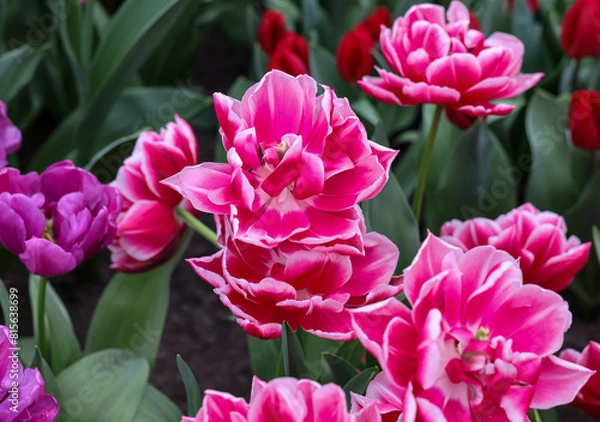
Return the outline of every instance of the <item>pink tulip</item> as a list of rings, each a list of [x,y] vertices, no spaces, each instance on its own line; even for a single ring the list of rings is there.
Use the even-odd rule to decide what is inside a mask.
[[[549,211],[541,212],[530,204],[526,204],[494,220],[477,218],[463,222],[453,220],[444,224],[441,229],[441,235],[444,240],[466,251],[480,245],[490,245],[507,252],[519,261],[525,283],[532,283],[558,292],[565,289],[571,283],[575,276],[585,265],[588,260],[591,243],[582,244],[576,236],[566,237],[567,229],[564,219],[558,215]]]
[[[579,392],[571,404],[580,408],[595,418],[600,420],[600,344],[591,340],[588,345],[581,353],[571,349],[564,350],[560,356],[563,359],[585,367],[595,371],[595,373],[583,387]]]
[[[185,227],[176,217],[174,212],[177,205],[192,211],[189,201],[183,200],[180,194],[161,183],[164,179],[177,173],[185,167],[198,164],[198,145],[193,130],[187,122],[177,116],[174,122],[168,124],[160,133],[150,132],[142,133],[136,143],[132,156],[126,159],[123,166],[119,170],[114,186],[118,189],[123,198],[123,209],[118,219],[117,237],[110,247],[112,254],[112,268],[120,271],[129,272],[145,271],[168,260],[177,249],[180,235]]]
[[[24,369],[19,359],[18,349],[11,340],[11,333],[7,327],[0,325],[0,420],[4,422],[53,422],[58,418],[59,407],[54,397],[44,392],[44,381],[38,369]]]
[[[355,398],[355,407],[376,402],[382,414],[403,412],[403,421],[444,421],[489,420],[526,421],[528,408],[546,409],[571,402],[593,371],[554,356],[563,343],[564,333],[572,323],[567,304],[558,294],[535,285],[523,285],[518,262],[505,252],[489,246],[477,247],[465,252],[430,234],[411,265],[404,272],[404,292],[413,309],[393,299],[352,311],[353,323],[360,341],[378,360],[384,372],[369,388],[366,398]]]
[[[454,110],[453,115],[464,114],[468,116],[507,115],[515,108],[511,105],[491,102],[517,96],[534,86],[544,75],[540,73],[520,74],[524,50],[522,42],[512,35],[496,32],[485,40],[483,33],[475,29],[470,29],[470,13],[466,6],[458,1],[453,1],[445,15],[443,6],[428,4],[421,4],[411,7],[404,17],[397,18],[391,29],[381,31],[380,42],[383,55],[392,71],[377,68],[380,77],[365,76],[359,83],[365,92],[383,102],[405,106],[427,103],[443,105]]]
[[[7,155],[14,153],[21,147],[22,136],[20,131],[12,122],[7,115],[7,109],[6,104],[0,101],[0,168],[5,167],[8,163],[6,159]]]
[[[308,75],[294,77],[279,71],[271,71],[245,93],[241,102],[219,93],[214,96],[216,113],[221,125],[221,133],[228,163],[206,163],[187,168],[166,182],[188,199],[197,210],[228,216],[232,222],[235,240],[268,247],[287,240],[309,244],[320,244],[331,241],[355,239],[360,243],[361,231],[361,217],[355,205],[359,202],[372,198],[380,192],[387,180],[391,163],[397,152],[368,141],[363,124],[351,109],[347,99],[337,97],[329,87],[323,87],[324,94],[317,96],[317,82]]]
[[[235,397],[229,394],[210,390],[205,391],[203,404],[196,417],[183,417],[182,422],[337,422],[382,422],[373,404],[355,414],[349,414],[346,408],[346,399],[344,391],[338,386],[334,384],[321,385],[311,380],[299,380],[292,378],[280,378],[266,383],[255,377],[253,381],[251,399],[249,404],[243,399]]]
[[[300,327],[321,337],[344,341],[355,338],[349,311],[371,303],[389,298],[399,293],[402,287],[393,275],[399,255],[397,248],[390,240],[377,233],[367,233],[364,237],[364,254],[357,254],[353,248],[343,244],[326,244],[312,247],[287,241],[273,248],[265,248],[232,239],[231,228],[220,229],[225,248],[212,256],[192,259],[188,261],[199,275],[214,287],[221,300],[233,313],[241,327],[249,334],[260,338],[269,339],[280,337],[282,324],[285,320],[295,329]]]
[[[121,205],[120,198],[114,188],[100,184],[96,177],[84,170],[75,166],[69,160],[53,164],[40,175],[33,173],[21,175],[18,170],[10,168],[0,169],[0,243],[9,251],[18,256],[31,273],[45,277],[52,277],[70,272],[85,259],[95,255],[112,241],[116,231],[116,221]]]

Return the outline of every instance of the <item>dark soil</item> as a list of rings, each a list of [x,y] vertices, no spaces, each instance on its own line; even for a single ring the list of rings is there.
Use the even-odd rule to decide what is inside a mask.
[[[154,385],[170,397],[184,410],[186,403],[185,391],[176,366],[176,355],[180,354],[195,373],[201,390],[214,389],[229,392],[237,396],[248,397],[251,383],[251,371],[245,334],[237,324],[229,318],[229,313],[209,286],[194,273],[188,264],[182,261],[178,266],[172,279],[170,305],[163,339],[151,380]],[[198,57],[194,81],[207,92],[226,91],[238,75],[248,73],[249,54],[230,44],[216,29],[210,35]],[[53,284],[63,299],[71,314],[77,334],[83,344],[95,305],[112,274],[108,269],[108,254],[95,261],[100,263],[92,278],[88,269],[81,269],[67,277],[53,280]],[[32,335],[31,316],[27,295],[27,275],[20,263],[15,263],[5,278],[6,285],[18,287],[21,293],[21,335]],[[581,350],[591,338],[600,342],[600,321],[588,322],[576,320],[571,330],[567,333],[565,346]],[[198,236],[193,239],[185,257],[198,257],[213,253],[215,248]],[[215,133],[198,133],[202,159],[211,160],[214,148]],[[584,422],[594,420],[576,409],[566,407],[559,410],[559,421],[573,421]],[[210,223],[210,217],[205,215],[206,221]]]

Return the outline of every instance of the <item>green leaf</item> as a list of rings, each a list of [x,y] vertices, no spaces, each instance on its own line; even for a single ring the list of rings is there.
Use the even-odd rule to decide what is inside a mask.
[[[453,218],[465,219],[482,216],[489,217],[495,217],[512,209],[517,205],[516,189],[517,183],[516,176],[512,175],[513,168],[506,154],[494,134],[483,123],[479,123],[466,132],[448,159],[441,175],[437,192],[435,196],[429,199],[430,210],[428,214],[427,227],[436,233],[443,223]]]
[[[321,46],[311,41],[309,62],[310,68],[310,75],[321,84],[327,85],[334,89],[338,97],[346,97],[351,98],[355,96],[352,91],[351,86],[344,81],[338,71],[335,56],[330,52]]]
[[[108,349],[86,356],[69,367],[60,374],[57,379],[58,385],[65,399],[61,405],[61,411],[65,421],[76,422],[132,422],[146,391],[146,386],[150,371],[148,363],[145,359],[136,357],[132,351],[116,349]]]
[[[89,330],[86,344],[85,353],[90,354],[104,349],[119,348],[132,351],[136,357],[143,357],[153,366],[157,354],[165,323],[169,300],[169,289],[171,276],[187,247],[191,238],[191,231],[188,230],[181,240],[179,249],[173,258],[166,263],[148,272],[132,274],[117,273],[106,288],[102,295],[93,315]]]
[[[355,393],[360,395],[364,395],[366,391],[368,385],[374,378],[378,371],[376,367],[372,367],[362,371],[355,376],[346,383],[343,387],[347,397],[347,402],[350,403],[350,393]]]
[[[593,241],[595,248],[596,255],[599,263],[600,263],[600,231],[597,226],[593,226]]]
[[[127,89],[119,99],[110,112],[104,124],[97,135],[97,140],[92,154],[109,145],[116,140],[127,136],[144,128],[158,130],[174,118],[175,113],[188,121],[207,111],[212,111],[212,99],[193,90],[183,85],[173,87],[154,87],[132,88]],[[77,110],[67,117],[38,151],[30,164],[30,170],[42,171],[51,164],[68,156],[76,148],[74,137],[81,119],[81,110]],[[110,174],[115,174],[123,160],[131,154],[131,150],[126,149],[114,160],[104,160],[104,168],[109,172],[96,174],[102,182],[107,183],[111,181]]]
[[[300,328],[298,328],[296,334],[301,344],[306,364],[309,369],[310,373],[312,379],[316,379],[321,375],[322,369],[321,361],[323,352],[334,353],[340,346],[340,342],[332,340],[324,339],[313,334],[307,332]]]
[[[250,358],[253,374],[257,376],[264,381],[269,381],[275,378],[277,374],[277,369],[278,361],[281,349],[281,339],[269,340],[264,340],[251,336],[247,336]]]
[[[552,211],[562,214],[577,201],[581,190],[576,182],[571,166],[571,158],[574,153],[566,138],[566,120],[567,108],[556,99],[541,91],[536,91],[528,107],[526,114],[526,131],[529,139],[532,155],[531,172],[526,191],[525,200],[532,203],[538,208]],[[582,163],[578,166],[589,168],[588,163]]]
[[[511,18],[512,29],[511,33],[518,37],[523,43],[525,48],[523,60],[522,73],[530,73],[549,70],[548,61],[546,55],[545,47],[543,43],[543,28],[536,20],[534,15],[524,0],[516,0],[513,5],[512,20]]]
[[[63,398],[62,393],[58,385],[58,383],[54,374],[47,363],[42,356],[40,350],[35,346],[34,355],[31,361],[27,367],[30,368],[37,368],[40,372],[43,378],[44,382],[44,389],[46,393],[50,394],[60,403]]]
[[[9,315],[10,313],[10,304],[9,293],[5,285],[0,278],[0,309],[2,310],[3,320],[3,325],[10,326],[11,324],[9,323],[10,319]]]
[[[600,226],[600,171],[599,169],[593,177],[592,177],[583,193],[573,206],[564,214],[570,232],[575,234],[583,241],[592,240],[591,229],[594,226]]]
[[[201,406],[201,392],[197,380],[195,376],[187,364],[180,355],[177,355],[177,366],[186,390],[187,402],[187,415],[193,417],[196,415]]]
[[[20,337],[18,343],[20,350],[19,354],[19,358],[24,365],[28,365],[31,361],[32,362],[34,357],[36,348],[35,339],[32,337]]]
[[[365,349],[362,345],[359,340],[352,340],[344,343],[336,350],[334,354],[347,361],[352,365],[358,368],[363,366],[362,360],[365,354]]]
[[[55,374],[60,374],[62,370],[72,363],[79,359],[81,352],[79,342],[75,334],[72,322],[68,312],[62,301],[49,282],[47,282],[46,289],[46,301],[45,305],[46,323],[46,337],[49,347],[49,356],[46,356],[49,364]],[[39,286],[39,277],[31,275],[29,281],[29,290],[32,307],[34,326],[34,330],[37,334],[37,310]]]
[[[89,163],[84,168],[92,173],[100,180],[105,183],[113,181],[119,169],[127,157],[129,157],[133,151],[137,139],[141,131],[120,138],[105,147],[99,151],[91,158]]]
[[[187,5],[187,0],[127,0],[118,10],[107,28],[105,37],[101,42],[92,63],[89,79],[91,101],[85,107],[81,125],[76,136],[82,161],[86,161],[93,155],[95,136],[102,127],[109,112],[123,90],[156,48],[177,22]]]
[[[341,386],[345,385],[358,374],[358,369],[356,368],[344,359],[331,353],[322,353],[322,371],[320,379],[321,384],[334,383]]]
[[[182,418],[181,410],[165,395],[154,387],[150,385],[147,385],[142,401],[132,422],[180,422]]]
[[[556,408],[552,408],[554,409],[540,410],[542,409],[536,409],[537,412],[543,422],[558,422],[558,418]]]
[[[38,66],[48,49],[48,46],[44,46],[38,49],[34,49],[30,47],[25,46],[6,52],[0,56],[0,93],[0,97],[5,103],[9,103],[19,92],[23,88],[30,83]]]
[[[287,322],[284,322],[282,329],[282,350],[284,374],[286,376],[298,378],[310,378],[310,372],[306,364],[302,347],[298,338]]]
[[[315,32],[324,18],[324,15],[318,0],[301,0],[302,8],[303,20],[303,32],[305,36],[310,37],[314,30]]]
[[[396,268],[399,270],[405,268],[413,259],[420,245],[420,239],[417,224],[407,199],[395,176],[392,174],[380,194],[373,199],[362,203],[362,207],[364,214],[366,224],[369,231],[375,231],[384,235],[398,246],[400,253],[400,258]]]

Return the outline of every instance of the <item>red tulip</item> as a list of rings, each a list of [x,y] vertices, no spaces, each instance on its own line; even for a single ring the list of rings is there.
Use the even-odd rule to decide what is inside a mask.
[[[388,9],[383,6],[379,6],[376,10],[367,17],[363,22],[366,27],[371,35],[371,36],[374,41],[378,41],[381,29],[381,25],[384,25],[386,27],[391,27],[392,17]]]
[[[579,90],[574,93],[569,106],[568,127],[571,133],[571,139],[573,144],[577,147],[591,151],[600,150],[600,92]]]
[[[474,12],[470,11],[469,12],[470,20],[469,29],[478,30],[476,31],[481,31],[481,25],[479,20],[477,16]]]
[[[374,59],[371,53],[374,47],[375,43],[371,37],[370,30],[366,24],[360,24],[344,35],[341,40],[337,50],[337,67],[343,79],[350,83],[354,83],[372,71],[374,64]]]
[[[283,38],[278,43],[269,61],[268,70],[278,69],[285,72],[293,76],[304,74],[309,72],[309,47],[308,42],[305,38],[298,34],[293,32],[287,32]]]
[[[600,56],[600,0],[576,0],[572,6],[566,12],[562,25],[561,44],[565,52],[572,58],[577,59],[588,56]]]
[[[257,34],[257,40],[266,53],[270,56],[274,52],[278,43],[283,39],[287,32],[285,25],[285,16],[279,11],[268,9],[263,16],[259,24]]]

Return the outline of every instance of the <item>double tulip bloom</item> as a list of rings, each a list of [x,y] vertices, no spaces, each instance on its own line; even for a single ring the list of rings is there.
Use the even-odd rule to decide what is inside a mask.
[[[257,40],[269,58],[268,70],[278,69],[294,76],[309,73],[309,45],[307,40],[300,35],[286,28],[285,16],[281,12],[270,9],[268,9],[263,16],[259,24],[257,32]]]
[[[0,243],[9,251],[19,256],[31,273],[45,277],[52,277],[70,272],[85,259],[95,255],[112,241],[116,231],[116,219],[121,206],[120,199],[115,189],[101,184],[92,174],[75,166],[68,160],[52,165],[40,175],[33,173],[21,175],[18,170],[10,168],[0,169]]]
[[[59,406],[54,397],[44,391],[44,381],[38,369],[24,369],[18,358],[18,350],[10,339],[10,332],[8,328],[0,325],[0,420],[4,422],[53,422],[58,418]],[[14,387],[15,383],[19,386]]]
[[[342,77],[349,83],[354,83],[372,71],[374,66],[374,59],[372,53],[379,38],[382,26],[389,27],[391,24],[391,16],[387,8],[380,6],[362,22],[357,25],[342,37],[337,50],[336,59],[338,69]]]
[[[600,150],[600,93],[595,91],[585,91],[581,90],[575,92],[572,97],[569,105],[568,122],[567,122],[571,137],[571,141],[576,147],[591,151],[596,151]]]
[[[348,310],[395,295],[402,289],[392,277],[398,256],[397,248],[386,238],[374,233],[365,234],[364,222],[358,202],[370,199],[379,193],[387,181],[390,167],[397,152],[368,141],[364,127],[345,98],[338,98],[328,86],[317,96],[317,82],[307,75],[296,77],[272,70],[246,92],[241,101],[219,94],[213,96],[228,163],[205,163],[187,168],[165,182],[188,199],[197,210],[216,214],[222,251],[210,257],[195,259],[189,261],[200,276],[210,283],[249,334],[265,338],[280,337],[282,321],[287,321],[295,328],[300,326],[323,337],[346,340],[354,337]]]
[[[175,174],[185,167],[198,164],[198,145],[193,130],[187,122],[176,116],[175,121],[168,124],[160,133],[144,132],[138,138],[133,153],[119,170],[114,185],[121,195],[123,202],[122,212],[118,215],[118,227],[115,240],[110,246],[112,254],[112,268],[124,272],[134,272],[143,271],[164,262],[176,251],[180,235],[185,227],[176,217],[175,210],[178,206],[190,211],[191,207],[188,201],[183,200],[180,194],[162,184],[162,180]]]
[[[4,167],[8,164],[7,160],[7,156],[17,151],[21,146],[22,135],[20,131],[12,122],[8,117],[6,104],[0,101],[0,168]]]
[[[391,29],[381,31],[380,42],[383,55],[392,71],[377,68],[380,77],[365,76],[359,83],[365,92],[384,102],[405,106],[427,103],[442,105],[453,115],[463,115],[469,118],[491,115],[508,115],[515,107],[511,105],[491,102],[517,96],[532,87],[544,76],[540,73],[520,74],[524,50],[522,42],[514,36],[503,33],[495,33],[486,39],[483,33],[475,29],[470,29],[470,14],[465,5],[453,0],[446,14],[442,6],[427,4],[414,5],[406,14],[395,21]]]
[[[529,408],[546,409],[571,402],[594,371],[554,356],[561,346],[571,321],[568,305],[558,294],[535,285],[524,285],[518,262],[505,252],[489,246],[480,246],[465,252],[429,234],[411,266],[404,271],[404,291],[411,308],[394,299],[352,311],[353,323],[360,341],[379,362],[383,370],[368,387],[365,397],[354,395],[354,411],[375,403],[385,420],[396,420],[400,414],[403,421],[526,420]]]
[[[596,371],[582,389],[580,390],[572,404],[582,409],[596,419],[600,419],[600,344],[591,340],[587,347],[581,353],[572,349],[567,349],[562,352],[560,357],[565,360],[591,369]]]
[[[253,381],[250,403],[226,393],[208,390],[204,394],[203,404],[196,417],[183,417],[182,422],[264,422],[269,421],[292,422],[382,422],[374,406],[368,407],[356,414],[349,414],[347,410],[345,393],[340,387],[334,384],[321,385],[311,380],[299,380],[292,378],[280,378],[267,383],[255,377]]]
[[[566,237],[567,229],[564,218],[552,212],[541,212],[530,204],[526,204],[494,220],[479,218],[462,222],[454,219],[441,227],[441,235],[444,240],[467,251],[481,245],[490,245],[507,252],[519,261],[525,283],[532,283],[557,292],[564,290],[588,261],[591,243],[582,244],[576,236]]]

